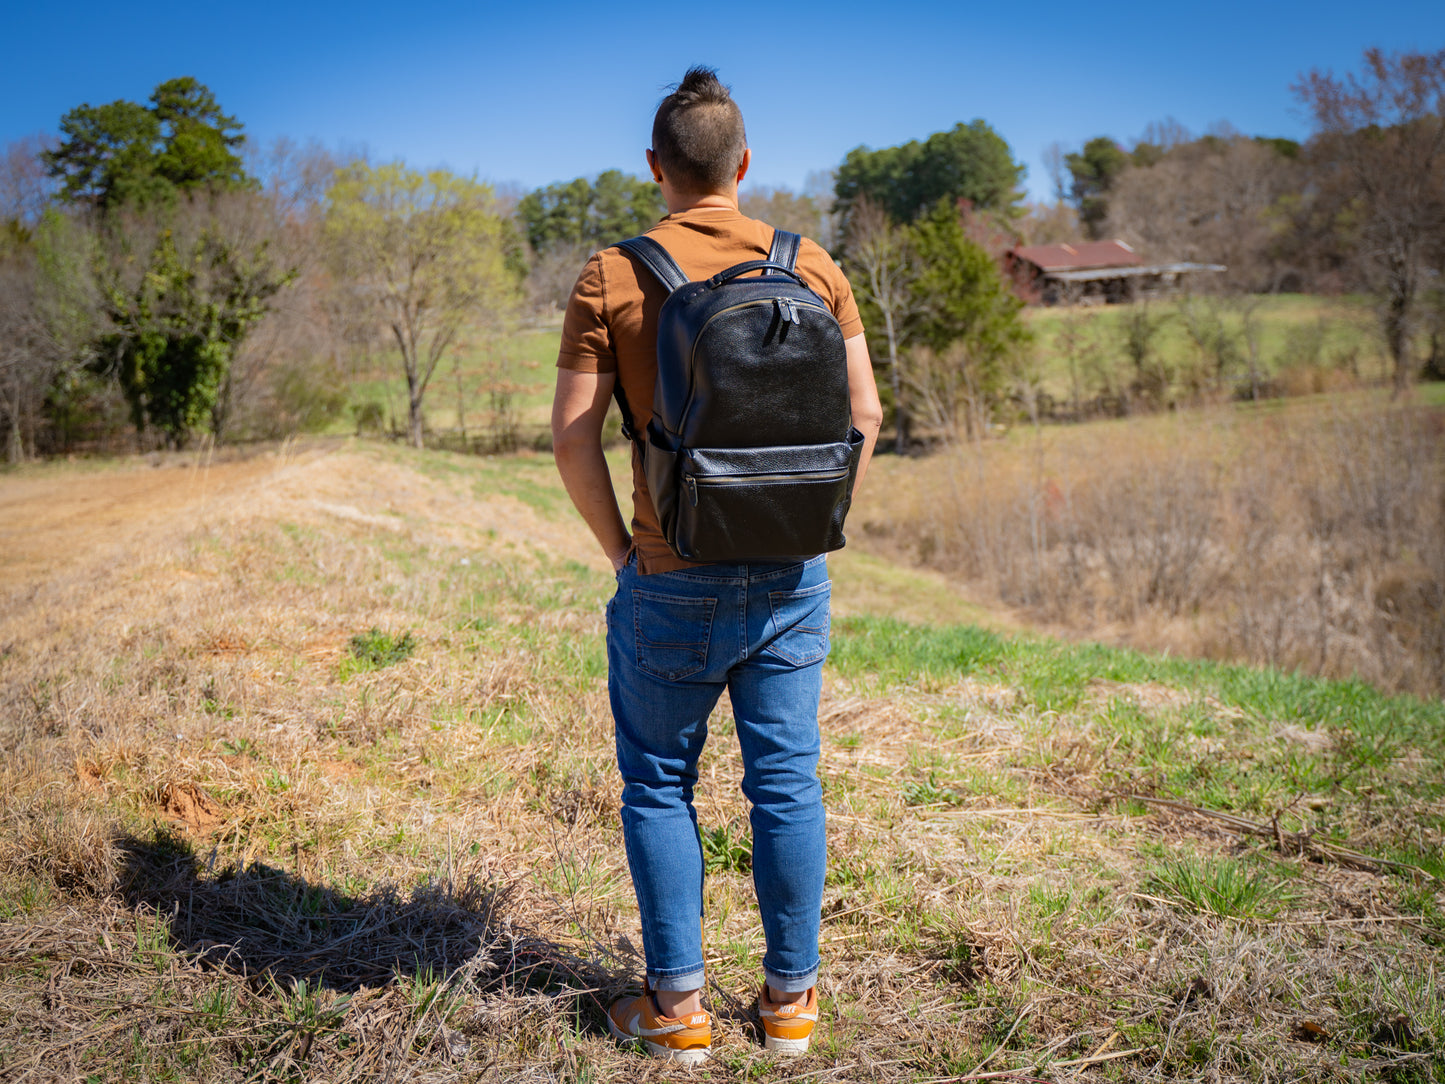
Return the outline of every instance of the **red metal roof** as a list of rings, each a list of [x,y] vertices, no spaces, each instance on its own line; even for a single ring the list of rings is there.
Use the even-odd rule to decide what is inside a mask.
[[[1107,241],[1021,246],[1011,250],[1012,256],[1036,265],[1044,272],[1132,266],[1143,264],[1142,258],[1122,240]]]

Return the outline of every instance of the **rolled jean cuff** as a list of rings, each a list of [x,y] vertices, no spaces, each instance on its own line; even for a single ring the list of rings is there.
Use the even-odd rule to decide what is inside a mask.
[[[806,972],[787,974],[775,972],[765,967],[764,972],[765,982],[770,989],[778,993],[797,993],[806,991],[816,985],[818,973],[817,966]]]
[[[685,992],[701,989],[705,984],[705,972],[703,967],[701,965],[682,971],[676,971],[662,974],[649,972],[647,976],[648,985],[652,991]]]

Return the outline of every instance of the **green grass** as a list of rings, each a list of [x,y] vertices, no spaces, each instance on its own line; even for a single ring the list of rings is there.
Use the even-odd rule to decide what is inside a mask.
[[[1229,919],[1260,921],[1273,918],[1286,908],[1294,897],[1287,884],[1260,870],[1246,869],[1240,862],[1226,857],[1202,858],[1186,854],[1163,862],[1152,871],[1144,885],[1145,891],[1164,897],[1181,909]]]
[[[1415,744],[1438,755],[1440,734],[1445,733],[1445,703],[1385,694],[1360,681],[1333,681],[1280,671],[1163,656],[1096,644],[1075,644],[1025,635],[1009,636],[972,626],[936,628],[908,624],[888,617],[857,616],[835,621],[831,662],[840,675],[880,691],[901,687],[925,688],[951,684],[970,675],[995,679],[1020,689],[1039,711],[1075,709],[1096,683],[1159,683],[1188,691],[1191,697],[1211,696],[1262,719],[1348,729],[1356,746],[1352,755],[1363,763],[1382,763],[1404,744]]]
[[[342,660],[340,677],[344,680],[354,674],[372,672],[409,659],[419,644],[410,631],[399,633],[386,631],[374,626],[369,630],[352,636],[348,645],[347,657]]]
[[[746,823],[729,822],[710,828],[699,828],[704,860],[704,870],[709,874],[727,872],[746,874],[752,869],[752,844],[750,830]]]
[[[524,447],[545,427],[555,378],[554,371],[561,329],[544,327],[519,330],[494,341],[464,341],[443,358],[427,390],[423,407],[430,428],[448,432],[456,430],[458,409],[457,367],[461,374],[461,397],[469,436],[486,436],[494,425],[497,406],[491,395],[498,390],[506,397],[506,406],[521,426]],[[379,352],[370,370],[352,378],[349,399],[352,408],[336,419],[327,431],[340,434],[356,431],[356,409],[372,403],[379,407],[383,422],[404,431],[407,423],[407,388],[398,353],[391,347]]]
[[[1275,295],[1257,299],[1258,353],[1264,377],[1270,377],[1291,366],[1314,365],[1323,368],[1349,369],[1366,380],[1384,380],[1390,371],[1367,301],[1355,298],[1327,298],[1308,295]],[[1035,335],[1037,357],[1043,388],[1057,400],[1068,401],[1072,383],[1064,336],[1066,328],[1075,328],[1083,345],[1075,362],[1085,398],[1098,394],[1104,383],[1115,389],[1126,388],[1134,377],[1133,364],[1124,350],[1124,325],[1135,305],[1111,305],[1071,309],[1036,307],[1025,310],[1025,321]],[[1149,301],[1149,311],[1160,323],[1153,343],[1156,361],[1177,380],[1193,368],[1208,365],[1191,339],[1176,300]],[[1238,312],[1226,310],[1222,323],[1242,346],[1242,319]]]

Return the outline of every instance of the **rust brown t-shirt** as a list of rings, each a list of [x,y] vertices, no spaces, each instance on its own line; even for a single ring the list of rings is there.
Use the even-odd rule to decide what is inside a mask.
[[[656,326],[658,311],[668,295],[665,287],[621,249],[609,248],[592,255],[580,274],[567,305],[557,367],[581,372],[616,373],[638,432],[643,432],[651,415],[656,375]],[[666,248],[690,281],[700,280],[745,260],[766,258],[772,242],[774,228],[730,208],[693,208],[666,217],[646,233]],[[848,280],[824,249],[810,240],[803,239],[795,266],[798,273],[834,314],[846,340],[864,330]],[[665,543],[649,492],[636,446],[631,454],[634,482],[632,532],[641,574],[688,568],[695,563],[678,558]]]

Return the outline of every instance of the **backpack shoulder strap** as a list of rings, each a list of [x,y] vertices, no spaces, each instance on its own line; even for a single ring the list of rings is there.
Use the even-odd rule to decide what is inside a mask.
[[[688,280],[671,256],[661,244],[646,236],[641,235],[618,242],[616,246],[634,256],[671,292],[686,284]],[[623,435],[640,449],[645,451],[645,444],[637,431],[622,389],[621,380],[617,379],[614,384],[614,397],[621,414]]]
[[[768,258],[769,262],[780,264],[789,270],[793,269],[799,252],[801,237],[795,233],[775,229],[773,240]]]
[[[671,256],[661,244],[646,236],[640,235],[617,243],[618,247],[637,257],[648,269],[669,291],[673,291],[686,284],[688,280]]]

